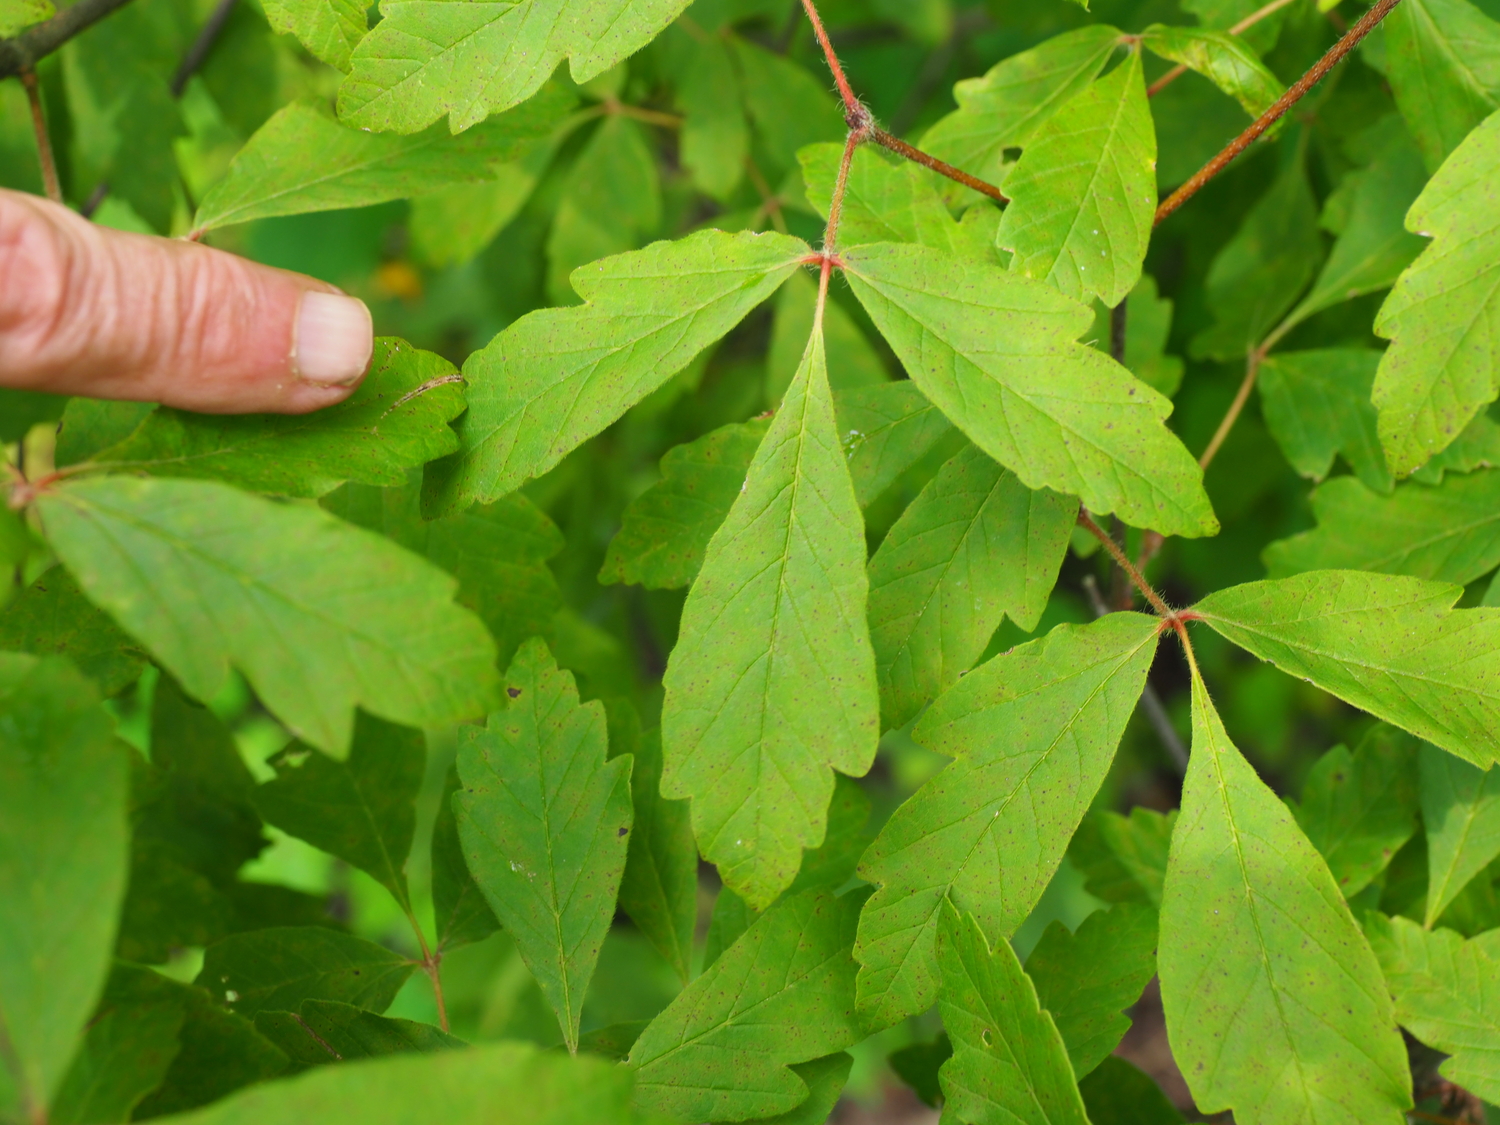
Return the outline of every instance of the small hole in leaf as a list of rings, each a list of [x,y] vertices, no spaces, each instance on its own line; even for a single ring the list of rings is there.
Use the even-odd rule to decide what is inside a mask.
[[[507,693],[511,699],[518,698],[522,693],[522,689],[513,687],[507,689]]]
[[[622,826],[617,833],[618,837],[622,837],[626,836],[628,832],[628,828]]]
[[[991,1046],[991,1034],[990,1029],[984,1028],[981,1032],[981,1038],[983,1045],[987,1048]]]

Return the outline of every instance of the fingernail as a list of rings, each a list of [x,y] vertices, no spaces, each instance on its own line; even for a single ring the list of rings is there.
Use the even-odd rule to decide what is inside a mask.
[[[373,349],[373,326],[370,312],[363,302],[355,298],[310,290],[302,296],[297,320],[293,364],[297,375],[307,382],[330,386],[347,386],[359,381],[369,365]]]

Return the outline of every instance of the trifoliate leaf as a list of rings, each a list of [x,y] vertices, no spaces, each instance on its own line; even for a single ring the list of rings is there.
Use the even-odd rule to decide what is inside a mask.
[[[464,1042],[430,1025],[410,1020],[387,1018],[351,1005],[334,1001],[305,1000],[296,1012],[263,1011],[257,1014],[255,1024],[258,1031],[285,1051],[300,1068],[402,1053],[428,1053],[467,1047]]]
[[[1219,591],[1200,602],[1194,611],[1224,637],[1291,674],[1304,678],[1344,700],[1485,768],[1500,758],[1495,732],[1500,721],[1500,611],[1486,609],[1452,610],[1462,588],[1419,579],[1345,571],[1318,571],[1282,580],[1251,583]]]
[[[1080,497],[1092,512],[1113,512],[1130,524],[1192,537],[1212,533],[1218,528],[1196,463],[1163,423],[1172,405],[1104,354],[1076,341],[1092,322],[1090,311],[1039,282],[920,246],[877,243],[843,255],[851,286],[922,392],[980,447],[1034,489],[1045,487]]]
[[[128,852],[127,759],[94,685],[62,659],[0,653],[0,907],[0,1018],[4,1025],[5,1073],[0,1079],[0,1113],[18,1120],[45,1121],[108,972],[117,913],[125,891]]]
[[[800,370],[759,448],[727,519],[714,536],[683,610],[680,637],[664,674],[662,795],[693,800],[692,822],[702,855],[719,866],[724,882],[759,910],[770,904],[794,879],[805,848],[821,845],[834,770],[861,777],[870,767],[879,737],[875,667],[865,614],[867,587],[863,525],[839,441],[819,329],[814,329]]]
[[[1144,273],[1127,299],[1125,365],[1137,378],[1169,398],[1175,395],[1181,384],[1185,361],[1166,352],[1173,321],[1174,301],[1159,297],[1156,279]],[[1111,311],[1096,304],[1096,314],[1091,336],[1095,347],[1109,354],[1111,342]]]
[[[173,1119],[174,1125],[304,1125],[309,1121],[346,1117],[370,1125],[404,1125],[414,1120],[440,1120],[455,1125],[478,1125],[499,1120],[525,1121],[530,1125],[631,1125],[638,1120],[630,1105],[630,1076],[606,1060],[542,1051],[530,1044],[505,1042],[469,1048],[355,1061],[345,1065],[317,1067],[294,1079],[258,1086],[198,1112]]]
[[[606,761],[606,719],[601,703],[580,704],[571,674],[558,670],[544,642],[536,638],[523,645],[505,676],[506,708],[491,715],[485,728],[465,728],[460,735],[458,770],[462,785],[454,804],[467,864],[497,919],[512,937],[556,1015],[570,1049],[576,1048],[584,997],[612,918],[627,854],[632,818],[629,755]]]
[[[1363,483],[1378,492],[1389,492],[1393,483],[1377,434],[1377,415],[1369,396],[1381,355],[1370,349],[1343,348],[1273,354],[1261,362],[1258,384],[1265,423],[1290,463],[1304,477],[1321,481],[1330,473],[1335,456],[1341,453]]]
[[[1125,298],[1139,280],[1156,208],[1156,136],[1146,96],[1140,52],[1136,49],[1115,69],[1069,100],[1037,131],[1003,186],[1010,199],[996,237],[1000,248],[1015,253],[1010,268],[1028,278],[1047,281],[1076,301],[1096,297],[1111,308]]]
[[[1421,808],[1426,833],[1429,871],[1425,923],[1429,930],[1474,877],[1500,855],[1500,770],[1483,771],[1467,762],[1427,745],[1420,752]]]
[[[339,118],[358,129],[414,133],[447,116],[450,130],[456,134],[533,97],[565,57],[570,57],[573,82],[588,82],[647,44],[685,8],[690,0],[485,0],[456,7],[441,0],[393,0],[381,6],[382,20],[353,50],[351,68],[338,93]]]
[[[1061,921],[1053,921],[1029,956],[1025,966],[1043,1006],[1051,1015],[1065,1044],[1073,1071],[1080,1077],[1090,1074],[1114,1050],[1133,1023],[1123,1010],[1133,1006],[1156,971],[1158,916],[1156,908],[1140,904],[1124,904],[1089,915],[1073,933]]]
[[[818,301],[818,285],[807,271],[797,271],[776,295],[773,328],[767,358],[766,399],[774,405],[778,405],[795,377],[813,327]],[[827,301],[823,311],[823,326],[828,362],[829,383],[837,398],[840,393],[888,383],[890,377],[885,362],[847,312],[835,301]]]
[[[110,617],[87,600],[79,590],[76,581],[62,568],[53,568],[21,593],[0,614],[0,651],[65,656],[76,668],[96,683],[101,694],[109,698],[139,678],[145,664],[145,654],[140,645],[119,629]]]
[[[1451,1055],[1439,1068],[1443,1077],[1488,1100],[1500,1098],[1500,999],[1500,947],[1495,930],[1468,942],[1450,929],[1427,930],[1405,917],[1388,918],[1372,912],[1366,915],[1364,929],[1379,962],[1393,998],[1398,1021],[1424,1043]]]
[[[554,466],[571,450],[601,430],[684,367],[776,289],[811,251],[802,241],[777,234],[726,234],[710,229],[675,243],[662,243],[585,267],[573,275],[573,286],[586,302],[582,307],[543,309],[521,318],[464,363],[468,410],[458,422],[461,452],[428,468],[423,501],[429,515],[447,514],[474,503],[498,499]]]
[[[1496,344],[1500,307],[1500,210],[1493,206],[1492,186],[1500,169],[1500,113],[1494,114],[1471,133],[1436,174],[1406,216],[1408,229],[1434,239],[1398,281],[1376,318],[1375,332],[1393,341],[1381,363],[1371,396],[1380,414],[1379,433],[1393,472],[1403,477],[1448,445],[1485,404],[1496,399],[1500,354]]]
[[[809,1086],[789,1065],[827,1056],[866,1038],[854,1012],[854,965],[849,950],[863,896],[853,893],[837,898],[825,891],[808,891],[782,900],[763,915],[647,1027],[633,1047],[626,1065],[636,1076],[636,1101],[642,1108],[686,1121],[739,1121],[789,1112],[809,1098]]]
[[[393,895],[405,913],[412,913],[405,868],[415,832],[415,803],[425,772],[426,756],[422,733],[360,714],[347,761],[338,762],[296,742],[270,759],[276,778],[254,790],[255,806],[268,823],[366,872]]]
[[[367,11],[357,0],[264,0],[263,9],[272,29],[279,33],[294,35],[311,54],[338,70],[346,72],[350,69],[352,51],[369,29]]]
[[[377,339],[369,375],[345,402],[306,415],[202,415],[163,407],[152,413],[130,437],[97,455],[96,460],[112,469],[161,476],[223,480],[246,490],[302,497],[320,497],[347,481],[386,486],[403,484],[408,470],[455,451],[459,443],[448,423],[465,409],[461,379],[448,361],[395,338]]]
[[[1079,1088],[1091,1125],[1182,1125],[1184,1118],[1153,1080],[1132,1064],[1117,1056],[1111,1056],[1079,1083]]]
[[[389,1006],[416,965],[406,958],[368,940],[325,927],[270,927],[232,935],[206,949],[202,969],[194,982],[228,1010],[251,1020],[261,1011],[295,1011],[305,999],[334,1000],[382,1012]]]
[[[662,479],[631,502],[624,512],[621,528],[609,546],[599,579],[603,583],[623,582],[660,590],[691,586],[710,542],[743,488],[752,460],[770,424],[766,418],[724,426],[695,441],[670,449],[661,461]]]
[[[660,793],[662,762],[659,731],[646,732],[634,747],[631,783],[634,817],[625,869],[619,891],[619,905],[685,982],[691,977],[693,947],[698,908],[698,854],[692,831],[688,803],[664,799]]]
[[[1365,570],[1466,584],[1493,570],[1500,560],[1500,470],[1489,469],[1469,474],[1450,474],[1438,488],[1414,482],[1400,485],[1387,497],[1371,491],[1353,477],[1339,477],[1322,484],[1311,497],[1318,528],[1271,544],[1263,554],[1271,576],[1280,577],[1311,570]]]
[[[1026,147],[1044,123],[1066,103],[1090,85],[1119,45],[1120,32],[1106,25],[1089,25],[1053,38],[1002,61],[981,77],[963,80],[954,87],[954,95],[959,107],[929,129],[921,141],[924,150],[990,183],[1001,184],[1007,171],[1006,149]]]
[[[952,424],[909,379],[898,382],[846,391],[835,395],[835,407],[838,430],[859,504],[864,508],[953,431]]]
[[[1346,900],[1355,896],[1379,875],[1415,831],[1417,806],[1416,739],[1382,723],[1366,734],[1353,754],[1343,745],[1332,748],[1314,763],[1305,781],[1300,803],[1287,802],[1301,829],[1322,855]]]
[[[1500,25],[1467,0],[1418,0],[1395,8],[1384,23],[1387,75],[1398,107],[1416,139],[1430,171],[1436,171],[1467,135],[1500,105]]]
[[[1290,812],[1231,743],[1196,670],[1193,679],[1193,746],[1162,900],[1159,974],[1172,1048],[1198,1107],[1209,1114],[1230,1110],[1246,1125],[1323,1119],[1398,1124],[1412,1101],[1407,1059],[1380,971],[1322,858],[1298,828]]]
[[[261,699],[298,736],[336,757],[346,754],[356,705],[389,720],[420,727],[452,723],[483,712],[497,691],[493,643],[476,617],[452,604],[453,580],[385,539],[341,523],[317,508],[277,504],[213,482],[104,478],[67,483],[38,500],[50,542],[88,597],[108,611],[199,699],[213,699],[227,681],[231,666],[241,669]]]
[[[1046,490],[1034,492],[972,444],[949,461],[893,526],[869,564],[869,623],[881,693],[884,728],[898,729],[972,667],[1007,614],[1023,631],[1034,631],[1056,580],[1077,517],[1077,500]]]
[[[1284,91],[1284,86],[1262,61],[1254,49],[1240,36],[1217,30],[1153,24],[1143,33],[1142,44],[1154,54],[1203,74],[1223,92],[1238,101],[1251,118],[1258,118],[1275,103]]]
[[[13,38],[26,28],[50,18],[57,12],[52,0],[0,0],[0,38]]]
[[[1089,893],[1109,903],[1148,903],[1159,907],[1173,828],[1177,817],[1177,810],[1164,814],[1136,805],[1126,817],[1108,810],[1097,810],[1084,818],[1069,844],[1067,853],[1071,863],[1083,876]]]
[[[1282,319],[1312,279],[1322,259],[1323,242],[1318,230],[1318,212],[1299,147],[1266,193],[1254,205],[1231,240],[1216,255],[1205,281],[1207,303],[1215,318],[1215,326],[1198,334],[1190,346],[1195,356],[1226,360],[1241,358],[1260,344]]]
[[[453,798],[461,788],[456,767],[450,768],[442,793],[433,832],[431,850],[433,907],[438,949],[443,951],[483,940],[499,929],[499,924],[468,867],[458,830]]]
[[[739,67],[746,108],[763,148],[778,170],[793,171],[797,166],[797,153],[807,145],[841,139],[847,132],[841,108],[831,93],[824,74],[815,74],[785,57],[738,37],[730,40],[733,56]]]
[[[997,941],[992,952],[981,926],[972,914],[960,915],[950,900],[942,899],[936,952],[942,976],[939,1004],[944,1026],[953,1042],[953,1055],[939,1071],[947,1116],[976,1125],[999,1125],[1020,1121],[1049,1125],[1087,1125],[1087,1118],[1063,1041],[1051,1015],[1041,1007],[1036,991],[1006,939]]]
[[[254,219],[361,206],[417,195],[446,184],[490,180],[495,166],[518,158],[526,149],[545,140],[572,105],[572,99],[559,90],[551,89],[533,101],[456,139],[440,127],[410,137],[373,133],[338,123],[319,104],[294,101],[272,117],[241,150],[223,178],[204,196],[193,222],[198,233]]]
[[[914,737],[928,748],[959,758],[898,808],[861,860],[859,875],[879,887],[861,917],[855,956],[860,963],[859,1002],[871,1023],[882,1027],[928,1008],[936,997],[939,977],[932,944],[945,897],[972,914],[998,942],[1009,937],[1028,915],[1061,862],[1067,845],[1107,772],[1126,723],[1141,692],[1155,650],[1158,622],[1141,614],[1113,614],[1088,626],[1061,625],[1043,638],[996,657],[971,672],[935,702],[915,728]]]
[[[1393,128],[1382,153],[1365,169],[1352,175],[1356,182],[1350,190],[1349,210],[1330,255],[1308,293],[1287,318],[1289,325],[1297,324],[1319,312],[1350,299],[1389,287],[1424,248],[1423,240],[1405,229],[1405,215],[1426,184],[1426,176],[1419,154],[1405,130]]]

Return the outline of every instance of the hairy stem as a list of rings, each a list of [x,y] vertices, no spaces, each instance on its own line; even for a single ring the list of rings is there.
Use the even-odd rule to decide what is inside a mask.
[[[47,125],[37,78],[33,69],[28,67],[20,72],[20,78],[28,97],[37,145],[39,164],[45,192],[48,199],[60,205],[63,201],[54,154]]]
[[[13,39],[0,39],[0,80],[19,75],[55,51],[65,43],[125,4],[129,0],[80,0],[47,21],[26,29]]]
[[[1247,354],[1246,373],[1236,395],[1209,444],[1199,459],[1200,468],[1206,471],[1216,456],[1240,416],[1257,381],[1259,369],[1264,358],[1264,348],[1255,348]]]
[[[876,143],[899,155],[1002,203],[1010,201],[1000,189],[922,151],[877,126],[872,126],[871,139]]]
[[[1178,616],[1165,601],[1143,577],[1116,541],[1096,523],[1086,509],[1081,508],[1078,517],[1078,524],[1094,536],[1106,549],[1114,561],[1142,593],[1158,615],[1175,626]]]
[[[816,37],[823,50],[844,104],[847,115],[867,113],[859,100],[855,95],[839,61],[818,13],[814,0],[802,0],[802,7],[812,25]]]
[[[1238,35],[1283,8],[1294,2],[1294,0],[1270,0],[1272,1],[1227,29],[1228,34]],[[1188,71],[1188,67],[1178,64],[1147,88],[1147,96],[1151,97]]]
[[[1379,0],[1328,52],[1278,99],[1276,103],[1160,205],[1154,217],[1158,225],[1200,190],[1304,97],[1378,25],[1401,0]]]
[[[838,232],[841,220],[842,209],[853,159],[858,146],[869,136],[866,129],[854,128],[848,134],[835,187],[830,203],[829,216],[825,231],[823,248],[825,275],[830,265],[830,256],[836,253]]]

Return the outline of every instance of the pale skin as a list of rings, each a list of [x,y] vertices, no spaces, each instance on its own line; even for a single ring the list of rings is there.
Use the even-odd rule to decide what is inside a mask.
[[[99,398],[156,402],[202,413],[305,413],[340,402],[351,394],[367,370],[374,342],[370,314],[361,302],[316,279],[257,264],[225,252],[187,242],[121,232],[96,226],[65,208],[35,196],[0,189],[0,387]]]

